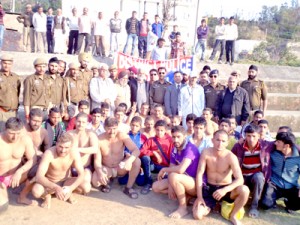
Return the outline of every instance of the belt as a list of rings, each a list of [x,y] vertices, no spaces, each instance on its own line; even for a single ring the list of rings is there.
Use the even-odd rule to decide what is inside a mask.
[[[16,110],[11,110],[13,109],[7,110],[2,107],[0,107],[0,112],[16,112]]]
[[[72,102],[70,103],[76,106],[80,105],[79,104],[79,103]]]
[[[33,28],[33,26],[28,26],[24,25],[24,27],[28,27]]]

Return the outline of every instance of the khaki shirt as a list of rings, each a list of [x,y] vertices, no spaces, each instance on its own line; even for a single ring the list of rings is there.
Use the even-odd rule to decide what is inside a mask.
[[[91,70],[87,69],[80,69],[79,75],[83,78],[84,82],[84,84],[83,88],[84,88],[86,93],[89,93],[89,84],[92,78],[93,78],[93,74]]]
[[[66,77],[64,81],[63,90],[63,99],[65,106],[67,106],[69,102],[69,101],[73,103],[77,104],[82,100],[88,100],[88,93],[85,89],[84,86],[85,82],[84,80],[81,76],[77,76],[75,80],[73,77]]]
[[[63,87],[64,79],[57,74],[47,74],[47,80],[48,78],[50,83],[51,97],[51,101],[52,105],[59,106],[63,101]]]
[[[215,88],[210,84],[204,86],[204,90],[205,98],[206,107],[212,109],[213,112],[217,111],[216,110],[216,103],[219,93],[226,88],[225,86],[219,83],[218,83]]]
[[[152,109],[156,104],[159,104],[164,105],[164,97],[167,87],[172,84],[171,83],[165,80],[163,84],[158,81],[156,81],[151,85],[150,90],[150,105]]]
[[[2,73],[4,72],[0,72],[0,107],[1,107],[6,110],[17,110],[19,105],[19,97],[21,85],[21,80],[19,76],[14,73],[11,73],[7,76]]]
[[[34,106],[42,107],[43,108],[47,108],[49,107],[49,103],[51,99],[51,92],[49,79],[47,79],[46,75],[38,75],[34,74],[27,77],[24,82],[24,93],[23,91],[24,99],[24,106],[30,106],[30,108]]]
[[[256,79],[252,80],[247,79],[249,80],[246,80],[241,83],[241,87],[245,89],[248,93],[250,102],[250,106],[251,110],[254,110],[261,109],[261,100],[266,100],[267,98],[267,88],[264,82],[260,80]]]

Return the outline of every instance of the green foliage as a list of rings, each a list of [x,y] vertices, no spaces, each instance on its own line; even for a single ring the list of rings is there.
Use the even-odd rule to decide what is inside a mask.
[[[32,0],[20,1],[16,0],[15,3],[15,12],[19,12],[19,13],[24,11],[27,4],[31,4],[33,7],[33,11],[36,11],[36,7],[39,5],[43,6],[44,11],[46,12],[49,7],[51,7],[55,10],[62,7],[62,0],[38,0],[40,1]],[[38,1],[38,5],[37,3]]]

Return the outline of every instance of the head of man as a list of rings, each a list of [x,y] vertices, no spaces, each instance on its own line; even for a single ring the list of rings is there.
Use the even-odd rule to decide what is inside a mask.
[[[122,102],[123,103],[119,103],[118,107],[120,107],[123,111],[125,115],[128,109],[128,107],[126,103]]]
[[[98,19],[101,19],[99,20],[103,19],[103,13],[102,12],[98,12]]]
[[[227,132],[223,130],[216,130],[218,131],[214,132],[212,140],[213,146],[214,149],[218,151],[222,151],[227,150],[228,142],[229,137]]]
[[[99,108],[95,108],[91,111],[92,119],[92,123],[93,125],[97,125],[100,124],[101,120],[101,109]]]
[[[154,81],[158,80],[158,71],[156,69],[152,69],[149,71],[150,77],[150,82],[154,82]]]
[[[230,76],[236,77],[238,80],[239,81],[241,73],[239,70],[235,70],[231,72]]]
[[[100,109],[101,107],[101,115],[103,118],[107,118],[109,116],[110,110],[110,105],[108,103],[104,102],[102,102],[101,105]]]
[[[174,115],[170,117],[171,125],[171,127],[179,126],[181,122],[181,120],[180,116],[176,115]]]
[[[113,66],[112,64],[109,68],[109,73],[111,78],[113,79],[117,79],[118,77],[118,70],[117,66],[113,64]]]
[[[148,13],[146,12],[144,12],[143,16],[143,20],[147,20],[148,18]]]
[[[38,58],[34,61],[35,73],[37,75],[44,75],[46,71],[47,63],[48,65],[47,61],[43,58]]]
[[[88,121],[88,114],[84,113],[85,112],[81,112],[77,114],[76,119],[76,130],[80,131],[84,131],[86,129]]]
[[[191,133],[193,132],[194,120],[198,117],[194,114],[188,114],[186,118],[186,120],[187,132],[188,130],[190,134]]]
[[[13,56],[9,54],[2,54],[1,59],[0,57],[1,61],[1,71],[5,73],[10,73],[12,68],[13,62]]]
[[[199,80],[200,84],[206,84],[208,81],[208,73],[206,71],[202,70],[199,74]]]
[[[185,129],[181,126],[176,126],[171,129],[172,138],[174,146],[178,149],[176,150],[182,150],[186,142],[186,133]]]
[[[59,7],[57,10],[57,16],[61,16],[62,15],[62,11]]]
[[[41,109],[37,108],[34,108],[30,110],[29,117],[29,124],[28,122],[29,127],[32,131],[36,131],[36,130],[40,129],[41,126],[43,121],[43,113]]]
[[[15,143],[20,140],[21,135],[23,127],[23,123],[22,123],[21,119],[20,119],[16,117],[12,117],[8,119],[5,124],[4,139],[9,143]]]
[[[165,43],[165,39],[163,38],[159,38],[157,42],[157,44],[159,47],[160,48],[164,47]]]
[[[230,128],[231,130],[230,126],[230,122],[229,119],[224,118],[220,120],[219,125],[219,130],[223,130],[227,132],[228,133],[230,133]]]
[[[134,116],[131,121],[130,124],[130,129],[133,134],[137,134],[140,130],[142,125],[142,121],[141,117],[137,116]]]
[[[264,138],[267,134],[269,132],[269,128],[268,124],[269,124],[267,120],[262,119],[258,121],[259,133],[261,138]]]
[[[63,133],[58,139],[56,143],[56,152],[59,157],[64,157],[68,156],[71,150],[73,143],[73,137],[68,133]]]
[[[148,116],[145,118],[144,127],[145,125],[145,129],[149,131],[153,129],[155,124],[154,121],[153,117],[149,116]]]
[[[116,20],[119,16],[119,11],[115,11],[114,16],[114,17]]]
[[[178,30],[178,25],[173,25],[173,32],[175,32],[175,34]]]
[[[80,102],[79,100],[78,107],[78,111],[86,114],[89,114],[90,110],[90,105],[88,101],[86,100],[81,100]]]
[[[51,7],[49,7],[47,11],[48,15],[53,15],[53,8]],[[58,15],[58,12],[57,13]]]
[[[87,15],[88,13],[88,9],[89,8],[85,7],[83,9],[83,15]]]
[[[210,121],[212,119],[213,115],[213,113],[211,109],[209,108],[205,108],[203,111],[202,116],[206,121]]]
[[[189,78],[189,86],[194,87],[197,83],[197,78],[198,80],[197,74],[193,71],[191,71]]]
[[[69,73],[70,77],[73,77],[74,78],[79,76],[79,67],[80,65],[76,63],[70,63],[69,66]]]
[[[284,132],[288,132],[292,133],[292,129],[288,126],[280,126],[278,129],[277,133]]]
[[[217,85],[218,81],[219,71],[215,69],[216,70],[212,70],[209,74],[209,80],[212,85]]]
[[[129,71],[124,69],[125,70],[120,71],[120,73],[118,75],[118,81],[121,86],[124,87],[127,85],[129,77],[129,73],[130,73]]]
[[[256,147],[258,143],[259,137],[259,127],[255,125],[250,124],[250,125],[247,126],[244,131],[245,133],[245,139],[247,144],[250,149],[252,149]]]
[[[180,84],[182,81],[182,73],[179,71],[175,71],[173,75],[174,77],[174,81],[176,84]]]
[[[137,76],[139,72],[137,68],[133,66],[131,67],[128,68],[128,69],[130,72],[129,78],[132,79],[138,78],[137,77]]]
[[[86,69],[88,67],[88,63],[90,62],[91,55],[88,53],[83,52],[78,55],[78,60],[80,64],[80,66],[82,69]]]
[[[57,58],[58,57],[54,57],[50,59],[48,65],[48,70],[50,74],[56,74],[58,72],[59,62]]]
[[[204,65],[202,69],[202,71],[204,71],[208,74],[210,74],[211,70],[211,67],[208,65]]]
[[[158,69],[158,73],[159,79],[160,81],[164,81],[165,80],[166,72],[166,68],[164,67],[159,67]]]
[[[165,121],[163,120],[158,120],[155,124],[154,126],[156,134],[157,137],[159,138],[163,138],[165,136],[166,132],[167,125]]]
[[[230,25],[234,24],[234,17],[232,15],[229,19],[229,23]]]
[[[132,11],[132,18],[136,18],[137,14],[137,12],[136,11]]]
[[[233,132],[236,128],[237,126],[237,124],[235,116],[232,115],[227,118],[230,122],[230,132],[229,133]]]
[[[155,15],[155,23],[159,23],[159,15]]]
[[[206,24],[206,19],[202,19],[201,21],[201,25],[202,27],[206,26],[207,22]]]
[[[26,12],[30,13],[31,11],[32,13],[32,5],[31,4],[27,4],[26,7]]]
[[[182,83],[185,84],[189,81],[189,75],[186,73],[182,73]]]
[[[180,32],[176,32],[175,37],[175,41],[179,43],[181,42],[181,33]]]
[[[77,8],[73,8],[72,11],[73,16],[76,16],[77,14]]]
[[[55,107],[51,108],[49,111],[49,115],[48,117],[51,125],[53,126],[57,126],[58,124],[61,120],[61,112],[59,108]]]
[[[58,73],[63,77],[65,75],[66,69],[66,64],[67,66],[66,61],[62,60],[58,60]]]
[[[238,82],[237,78],[232,76],[231,75],[228,79],[228,86],[229,90],[233,91],[237,88]]]
[[[121,123],[122,123],[125,116],[125,113],[123,108],[118,106],[118,108],[117,106],[114,112],[114,116],[120,124]]]
[[[155,104],[154,111],[154,116],[157,118],[162,118],[164,114],[164,111],[162,105],[157,104],[156,106]]]
[[[219,21],[220,23],[220,25],[224,25],[225,23],[225,18],[223,17],[221,17]]]
[[[108,69],[109,69],[107,64],[103,63],[101,63],[99,67],[99,77],[103,79],[106,79],[108,76]]]
[[[207,123],[205,119],[201,117],[197,117],[194,121],[193,126],[194,136],[197,137],[201,137],[201,138],[205,135],[205,131]]]
[[[277,150],[283,152],[283,153],[287,153],[287,152],[292,150],[295,145],[296,141],[295,135],[290,132],[281,132],[276,135],[276,139],[275,143],[276,147]]]
[[[252,65],[249,67],[248,74],[248,79],[250,80],[254,80],[256,78],[258,70],[258,67],[256,65]]]
[[[115,138],[118,132],[118,126],[119,122],[118,122],[117,118],[109,117],[107,119],[106,117],[104,124],[104,128],[106,132],[110,139],[111,138]]]
[[[263,111],[259,110],[256,110],[254,113],[253,119],[253,123],[256,125],[258,125],[258,122],[263,119],[264,115]]]
[[[43,13],[43,7],[42,6],[38,6],[37,11],[40,15],[41,14]]]
[[[147,116],[149,112],[149,107],[150,109],[149,103],[148,105],[145,101],[144,103],[142,103],[140,111],[140,114],[144,116]]]

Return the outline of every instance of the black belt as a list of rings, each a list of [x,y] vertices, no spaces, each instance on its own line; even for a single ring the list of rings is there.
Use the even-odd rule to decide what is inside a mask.
[[[24,24],[24,27],[28,27],[33,28],[33,26],[25,26]]]
[[[70,103],[76,106],[80,105],[79,104],[79,103],[72,102]]]

